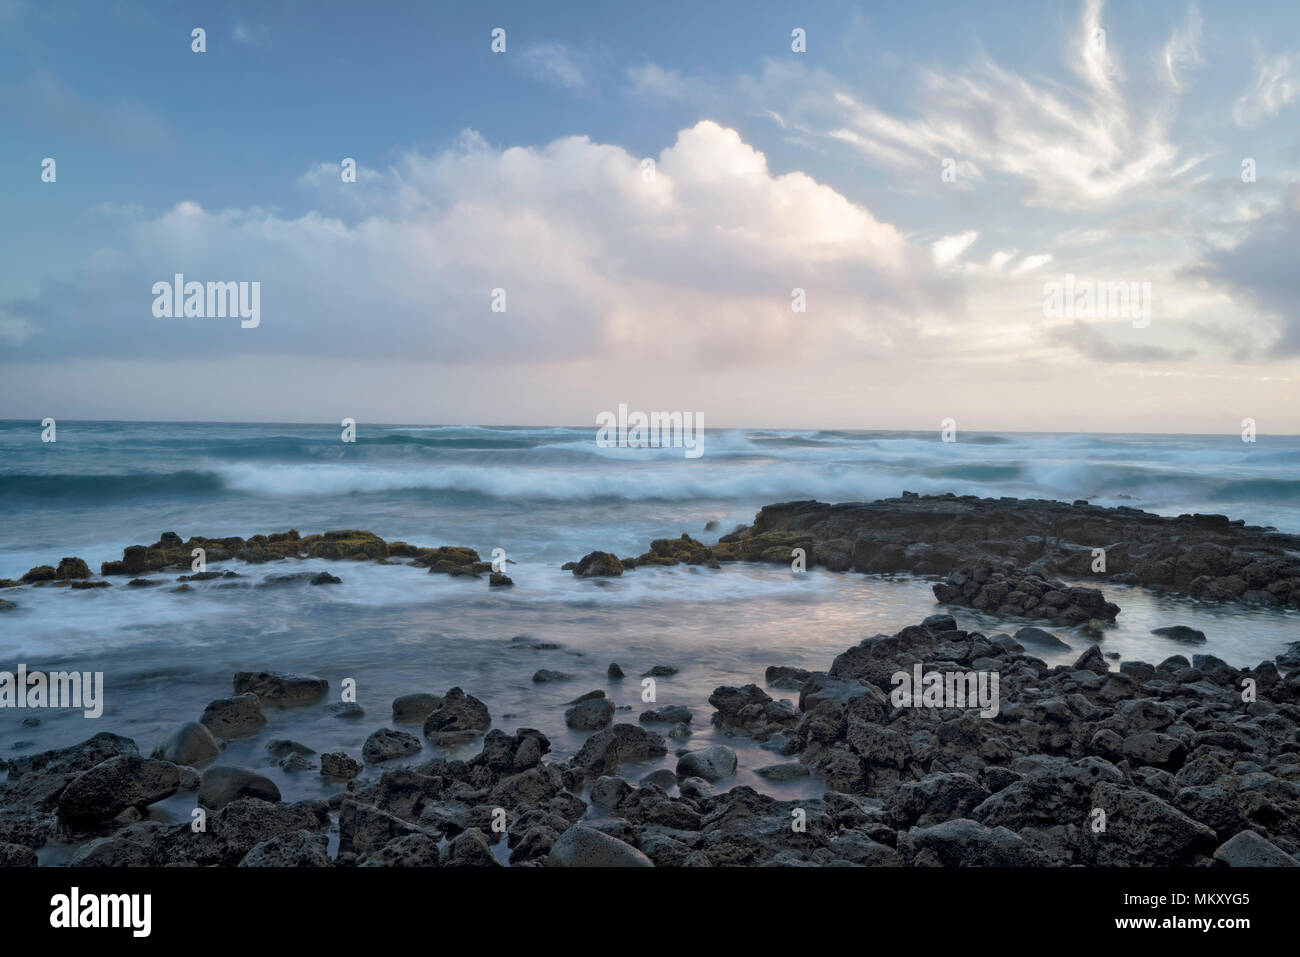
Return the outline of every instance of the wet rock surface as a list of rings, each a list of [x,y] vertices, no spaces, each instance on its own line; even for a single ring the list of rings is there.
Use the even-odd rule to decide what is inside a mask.
[[[1082,502],[917,494],[904,492],[900,497],[862,503],[787,502],[763,507],[754,520],[706,546],[689,538],[659,540],[631,565],[691,563],[711,566],[736,560],[791,565],[795,549],[802,549],[808,567],[877,574],[906,572],[939,577],[984,568],[1013,577],[1064,578],[1135,585],[1214,602],[1239,601],[1274,607],[1300,608],[1300,537],[1215,514],[1190,514],[1167,518],[1127,506],[1105,507]]]
[[[268,721],[292,721],[296,702],[326,711],[313,676],[247,671],[235,680],[245,693],[209,704],[201,722],[178,725],[146,759],[131,739],[103,732],[71,747],[14,758],[0,787],[0,864],[29,867],[47,844],[72,844],[74,865],[320,866],[417,867],[575,866],[1294,866],[1300,862],[1300,671],[1284,674],[1272,660],[1242,670],[1208,654],[1173,654],[1161,663],[1110,662],[1095,644],[1053,668],[1034,654],[1060,640],[1040,628],[1023,628],[1013,637],[964,631],[952,616],[940,613],[890,635],[873,635],[842,651],[819,672],[772,666],[767,685],[718,686],[709,698],[716,735],[760,742],[772,756],[749,767],[727,743],[695,747],[671,736],[705,717],[666,703],[614,722],[617,709],[601,690],[568,701],[568,724],[586,736],[572,757],[554,757],[548,737],[533,728],[496,728],[488,704],[462,689],[402,696],[393,702],[393,718],[419,723],[429,744],[455,746],[430,758],[414,729],[374,728],[356,755],[325,753],[283,736],[255,747],[287,771],[318,767],[330,800],[285,803],[275,783],[258,770],[220,762],[221,741],[261,732]],[[811,778],[824,786],[822,796],[783,800],[736,783],[740,769],[772,782]],[[997,675],[997,703],[944,697],[968,675]],[[166,824],[155,808],[184,800],[207,809],[206,828],[196,832],[185,818]],[[938,697],[899,695],[899,674],[938,673]],[[670,765],[647,774],[644,764],[665,759]],[[268,719],[263,696],[278,700]]]

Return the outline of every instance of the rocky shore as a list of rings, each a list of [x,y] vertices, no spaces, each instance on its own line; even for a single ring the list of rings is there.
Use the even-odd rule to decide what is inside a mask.
[[[203,563],[235,560],[254,565],[292,560],[367,561],[383,564],[403,563],[427,568],[429,572],[456,577],[479,578],[486,574],[492,587],[513,585],[512,579],[481,559],[474,549],[461,546],[421,547],[402,541],[388,542],[371,532],[362,530],[336,530],[302,537],[294,528],[284,532],[255,535],[247,539],[236,537],[213,538],[194,536],[184,542],[175,532],[164,532],[154,544],[125,547],[122,559],[101,563],[100,578],[95,578],[87,562],[76,556],[62,558],[57,567],[50,565],[35,566],[18,579],[0,579],[0,590],[24,587],[69,587],[76,590],[111,587],[110,577],[131,576],[127,586],[146,587],[164,584],[164,579],[141,576],[191,571],[176,578],[175,591],[186,591],[190,582],[240,577],[235,571],[192,570],[200,549]],[[271,576],[263,583],[269,586],[304,582],[313,585],[339,584],[342,580],[327,573]],[[0,601],[0,611],[16,607],[16,602]]]
[[[691,747],[691,708],[648,705],[631,721],[615,703],[625,671],[610,663],[605,686],[568,700],[554,719],[585,738],[572,754],[557,755],[541,730],[498,727],[491,704],[464,688],[414,688],[393,701],[391,719],[355,750],[320,752],[293,737],[295,709],[315,707],[358,721],[366,711],[342,700],[329,705],[329,681],[316,675],[242,671],[199,715],[181,716],[165,740],[141,743],[104,731],[75,746],[0,762],[0,865],[32,865],[48,844],[72,845],[72,865],[514,866],[1294,866],[1300,863],[1300,645],[1246,670],[1207,654],[1113,664],[1096,644],[1070,664],[1051,666],[1033,654],[1069,648],[1049,631],[1027,626],[1011,634],[964,632],[950,615],[936,615],[894,634],[869,637],[839,654],[822,672],[773,664],[750,685],[716,687],[708,699],[718,740],[754,742],[772,756],[751,772],[774,783],[803,777],[826,785],[821,797],[785,801],[734,782],[741,757],[726,743]],[[789,564],[799,549],[807,567],[933,576],[939,601],[995,615],[1103,627],[1121,611],[1097,589],[1067,584],[1054,576],[1132,584],[1208,600],[1300,606],[1300,539],[1218,516],[1158,517],[1130,508],[905,494],[900,498],[846,506],[803,501],[765,507],[753,522],[708,545],[688,536],[656,540],[638,557],[596,551],[565,567],[579,577],[617,576],[651,565],[720,566],[737,560]],[[246,539],[162,538],[100,568],[137,586],[162,583],[149,575],[189,569],[194,547],[210,561],[399,560],[452,576],[503,578],[468,547],[422,548],[353,530],[301,537],[292,531]],[[329,799],[288,803],[264,772],[221,760],[229,742],[248,739],[264,750],[263,767],[321,776]],[[101,582],[79,558],[31,570],[20,583],[38,588]],[[330,574],[290,573],[265,580],[327,585],[339,580]],[[1200,632],[1182,627],[1156,630],[1179,642],[1205,641]],[[531,677],[538,685],[575,676],[542,668]],[[237,571],[182,574],[179,586]],[[916,676],[917,693],[899,696],[900,677]],[[656,664],[642,678],[668,677],[676,668]],[[961,688],[989,690],[992,700],[967,699]]]
[[[1069,665],[1050,667],[1011,636],[965,632],[947,615],[937,615],[895,634],[873,636],[842,652],[823,673],[772,665],[764,684],[717,688],[709,699],[718,731],[761,741],[773,759],[757,772],[772,779],[815,774],[828,787],[822,798],[785,801],[727,782],[737,771],[737,754],[730,746],[684,747],[677,729],[692,719],[687,708],[648,709],[636,723],[617,722],[603,690],[576,698],[565,718],[591,733],[572,757],[548,761],[552,743],[537,729],[495,729],[489,704],[462,689],[406,694],[392,702],[392,721],[372,733],[359,754],[317,753],[307,744],[279,737],[266,741],[267,759],[306,773],[319,773],[338,790],[327,800],[284,803],[275,784],[255,770],[221,763],[222,742],[261,733],[328,695],[328,682],[315,676],[246,671],[234,676],[229,696],[212,701],[197,721],[182,723],[146,757],[131,739],[105,731],[74,747],[14,759],[0,788],[0,864],[32,865],[36,850],[53,841],[76,844],[74,865],[373,866],[700,866],[1212,866],[1297,865],[1300,852],[1300,670],[1283,677],[1274,661],[1239,670],[1208,654],[1110,666],[1097,645]],[[997,673],[999,702],[992,718],[975,707],[931,707],[896,699],[897,675],[918,669],[942,674]],[[150,804],[190,792],[203,822],[145,820]],[[419,758],[426,745],[478,749],[473,758]],[[676,772],[637,770],[673,751]],[[796,691],[797,700],[776,699],[765,689]]]
[[[1057,624],[1113,621],[1120,609],[1097,589],[1064,585],[1051,576],[1143,586],[1157,592],[1216,602],[1238,602],[1278,608],[1300,608],[1300,537],[1215,514],[1188,514],[1167,518],[1129,507],[1102,507],[1080,500],[1072,503],[953,495],[921,496],[905,491],[900,497],[865,503],[829,504],[805,500],[761,508],[752,525],[738,527],[709,546],[689,536],[655,540],[643,555],[621,558],[599,550],[563,567],[579,577],[617,576],[643,565],[700,565],[717,568],[724,563],[742,561],[873,574],[909,573],[946,579],[933,589],[940,601],[999,614],[1037,618]]]

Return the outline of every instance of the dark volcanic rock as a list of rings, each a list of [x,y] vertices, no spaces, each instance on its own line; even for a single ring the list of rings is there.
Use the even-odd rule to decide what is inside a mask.
[[[58,810],[60,818],[74,827],[87,826],[109,820],[128,808],[144,808],[177,792],[181,781],[181,768],[172,762],[144,758],[135,753],[111,758],[83,772],[71,781],[59,797]]]
[[[606,577],[621,576],[624,571],[623,563],[613,554],[606,552],[595,551],[586,555],[573,566],[572,573],[578,577]]]
[[[572,760],[575,765],[592,774],[613,774],[621,763],[638,763],[667,754],[667,745],[663,736],[632,724],[620,723],[600,731],[590,736]]]
[[[828,504],[809,500],[764,506],[752,525],[723,536],[710,550],[717,561],[756,561],[789,565],[794,546],[806,549],[810,565],[870,573],[912,572],[916,574],[946,576],[960,568],[990,567],[1084,580],[1113,580],[1214,601],[1251,601],[1300,608],[1300,538],[1216,515],[1159,516],[1126,506],[1109,508],[1086,503],[905,493],[902,497],[863,503]],[[1094,549],[1104,549],[1105,570],[1094,572]]]
[[[162,742],[155,749],[151,756],[181,765],[198,766],[217,757],[220,752],[220,746],[210,729],[204,724],[197,722],[188,722],[179,726]]]
[[[327,835],[306,830],[295,830],[273,837],[254,846],[239,863],[238,867],[329,867],[334,865],[327,852],[328,840]]]
[[[438,695],[429,693],[414,693],[396,697],[392,703],[393,721],[398,722],[422,722],[433,711],[441,705],[442,697]]]
[[[203,774],[198,794],[198,802],[205,807],[219,809],[240,798],[254,798],[277,803],[281,797],[278,787],[268,778],[250,769],[232,766],[215,766],[206,770]]]
[[[985,565],[955,569],[945,580],[933,586],[934,595],[940,602],[970,607],[995,615],[1037,618],[1057,624],[1082,624],[1092,620],[1113,621],[1120,611],[1118,606],[1106,600],[1099,589],[1073,586],[1035,574],[1029,574],[1010,568],[998,569]]]
[[[1022,645],[1051,651],[1058,650],[1069,650],[1070,646],[1055,635],[1042,629],[1034,627],[1026,627],[1018,630],[1013,639]]]
[[[393,729],[381,728],[370,735],[363,744],[362,754],[365,765],[373,765],[418,753],[423,747],[419,739],[409,733]]]
[[[349,780],[357,776],[363,768],[362,762],[344,752],[326,752],[321,755],[321,765],[320,770],[323,777],[345,780]]]
[[[454,687],[444,696],[440,705],[429,714],[424,723],[423,730],[425,737],[433,739],[433,735],[483,731],[491,726],[491,716],[485,704],[477,698],[467,694],[460,687]]]
[[[199,721],[210,730],[216,738],[231,739],[246,736],[254,733],[268,722],[262,709],[260,698],[252,692],[225,698],[217,699],[208,704]]]
[[[256,694],[263,704],[279,707],[285,707],[306,704],[318,700],[328,692],[328,680],[316,676],[263,671],[259,672],[239,672],[233,677],[234,693],[238,695],[248,693]]]
[[[608,727],[615,713],[614,705],[601,692],[599,697],[591,697],[574,705],[565,712],[565,721],[567,726],[576,730],[585,731],[599,730]]]
[[[643,853],[625,842],[583,824],[578,824],[565,831],[555,842],[546,860],[547,866],[564,867],[654,867],[653,862]]]
[[[1176,625],[1153,629],[1151,633],[1177,641],[1195,644],[1203,644],[1207,640],[1204,633],[1196,629],[1181,625]]]

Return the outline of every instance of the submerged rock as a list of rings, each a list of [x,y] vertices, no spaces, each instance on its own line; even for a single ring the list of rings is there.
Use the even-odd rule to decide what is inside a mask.
[[[208,726],[199,722],[186,722],[175,729],[154,750],[152,756],[172,763],[197,767],[219,755],[220,745]]]
[[[257,694],[245,693],[230,697],[217,699],[208,704],[199,720],[216,738],[229,739],[243,737],[254,733],[268,722]]]
[[[401,723],[423,721],[431,713],[441,705],[443,699],[440,695],[425,693],[413,693],[400,696],[394,699],[392,703],[393,721]]]
[[[1055,635],[1042,629],[1030,626],[1022,628],[1015,633],[1014,640],[1023,646],[1039,648],[1047,650],[1069,650],[1070,646]]]
[[[543,683],[564,681],[573,679],[573,675],[555,670],[549,669],[538,669],[531,678],[534,683]]]
[[[1207,640],[1204,633],[1196,629],[1181,625],[1176,625],[1153,629],[1151,633],[1177,641],[1195,644],[1203,644]]]
[[[313,675],[295,674],[280,672],[263,671],[259,672],[238,672],[233,679],[235,695],[255,693],[262,703],[277,707],[287,707],[311,703],[325,696],[328,691],[328,680]]]
[[[624,565],[613,553],[595,551],[586,555],[571,568],[574,577],[610,577],[621,576],[624,572]]]

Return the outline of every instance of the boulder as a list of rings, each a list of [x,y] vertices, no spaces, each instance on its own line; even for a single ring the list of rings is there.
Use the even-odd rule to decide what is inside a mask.
[[[262,709],[260,698],[256,694],[248,693],[217,699],[209,703],[199,721],[217,738],[226,740],[247,736],[254,733],[267,723],[267,719]]]
[[[208,808],[219,809],[240,798],[254,798],[270,802],[278,802],[282,799],[278,787],[268,778],[248,768],[227,765],[211,767],[204,772],[198,794],[198,803]]]
[[[412,734],[394,729],[381,728],[370,735],[363,744],[362,757],[366,765],[373,765],[418,753],[423,748],[420,740]]]
[[[569,827],[556,841],[546,859],[546,866],[555,867],[654,867],[653,862],[644,854],[627,843],[582,823]]]
[[[695,752],[690,752],[680,758],[676,768],[678,778],[699,777],[711,782],[716,782],[724,779],[735,773],[737,765],[737,755],[733,749],[724,745],[714,745]]]
[[[442,702],[442,697],[436,694],[424,693],[413,693],[396,697],[392,703],[393,721],[401,723],[423,722]]]
[[[235,695],[250,693],[256,694],[263,704],[279,707],[287,707],[311,703],[325,696],[328,691],[328,681],[318,676],[277,672],[262,671],[258,672],[238,672],[233,679]]]
[[[58,814],[63,821],[74,827],[84,827],[110,820],[129,808],[142,808],[175,794],[181,786],[181,768],[173,762],[144,758],[138,755],[121,755],[109,759],[83,772],[69,783],[58,799]]]
[[[220,755],[220,745],[208,726],[199,722],[187,722],[175,728],[153,751],[152,757],[181,765],[198,767]]]
[[[332,867],[333,862],[327,854],[328,841],[327,834],[300,829],[281,834],[255,845],[239,862],[238,867]]]
[[[360,761],[344,752],[327,752],[321,755],[321,765],[320,770],[322,777],[332,778],[340,780],[350,780],[359,774],[364,767]]]
[[[482,701],[466,693],[460,687],[454,687],[447,692],[439,706],[432,711],[425,720],[423,730],[425,737],[434,740],[437,735],[452,735],[464,732],[479,732],[487,730],[491,724],[491,717],[487,707]]]
[[[615,713],[614,705],[602,695],[598,698],[593,698],[583,701],[565,711],[565,721],[567,726],[576,730],[585,731],[599,730],[609,726]]]
[[[621,576],[624,571],[624,565],[614,554],[606,552],[595,551],[586,555],[573,566],[572,573],[578,577],[612,577]]]
[[[1246,830],[1238,833],[1222,844],[1214,851],[1213,858],[1220,863],[1232,867],[1293,867],[1300,866],[1300,862],[1252,830]]]

